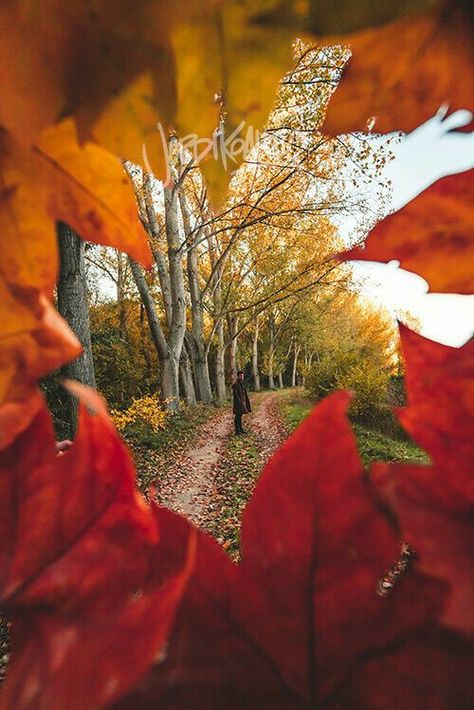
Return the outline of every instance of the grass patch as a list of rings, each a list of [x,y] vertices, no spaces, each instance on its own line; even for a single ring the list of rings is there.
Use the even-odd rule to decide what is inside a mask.
[[[294,430],[309,414],[312,409],[314,404],[303,389],[299,388],[297,389],[284,391],[279,399],[279,407],[284,421],[290,432]]]
[[[413,442],[407,438],[406,433],[401,437],[388,435],[364,424],[356,423],[352,424],[357,440],[358,447],[361,458],[365,467],[375,461],[411,463],[418,463],[425,464],[429,463],[429,456]],[[280,405],[283,416],[290,432],[297,427],[308,415],[314,406],[301,390],[283,398]]]
[[[429,458],[426,453],[411,441],[391,438],[387,435],[361,425],[356,423],[353,427],[357,440],[360,455],[365,467],[375,461],[411,463],[420,463],[425,464],[429,463]]]
[[[282,409],[285,421],[291,431],[294,429],[307,417],[311,410],[311,406],[307,404],[299,403],[301,404],[296,403],[291,405],[285,404]]]

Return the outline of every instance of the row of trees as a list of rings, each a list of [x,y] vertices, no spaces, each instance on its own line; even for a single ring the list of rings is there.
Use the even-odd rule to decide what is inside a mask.
[[[77,331],[86,350],[80,364],[74,363],[68,374],[94,385],[87,309],[85,304],[82,259],[89,265],[89,291],[104,295],[99,283],[104,274],[114,283],[118,334],[131,357],[132,330],[142,343],[139,349],[150,387],[158,385],[166,409],[177,411],[181,397],[189,403],[223,401],[234,373],[248,363],[251,367],[255,389],[260,389],[262,371],[267,375],[270,388],[282,384],[284,371],[291,385],[305,375],[317,352],[312,334],[318,331],[318,317],[340,303],[340,294],[351,289],[350,272],[332,257],[340,248],[335,217],[354,212],[364,213],[360,194],[355,204],[346,185],[356,169],[367,171],[377,166],[369,146],[361,140],[324,137],[319,131],[327,102],[339,79],[346,57],[344,47],[316,50],[298,44],[295,68],[282,80],[275,105],[263,134],[232,178],[228,197],[219,211],[211,208],[198,159],[172,134],[167,145],[168,181],[160,181],[148,170],[126,161],[124,165],[137,199],[139,217],[146,230],[154,260],[153,270],[148,273],[134,260],[102,247],[89,247],[84,255],[77,239],[66,227],[60,225],[60,246],[63,265],[58,290],[58,307],[72,325],[80,321]],[[222,111],[216,141],[224,132],[226,114]]]

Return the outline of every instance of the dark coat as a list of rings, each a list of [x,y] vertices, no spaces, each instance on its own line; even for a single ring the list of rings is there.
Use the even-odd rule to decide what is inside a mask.
[[[233,396],[233,413],[237,415],[240,414],[240,415],[251,412],[251,407],[250,403],[245,387],[243,383],[237,380],[232,386]]]

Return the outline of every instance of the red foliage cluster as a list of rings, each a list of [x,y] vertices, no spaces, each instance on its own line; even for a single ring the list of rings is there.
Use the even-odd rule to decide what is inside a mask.
[[[167,637],[180,599],[194,563],[196,534],[190,531],[178,555],[169,558],[160,528],[159,514],[147,507],[136,491],[134,470],[128,452],[105,413],[105,408],[98,396],[76,384],[74,388],[97,412],[94,416],[82,407],[78,433],[74,446],[66,453],[57,455],[54,435],[48,410],[43,406],[26,431],[8,448],[0,453],[0,493],[2,504],[0,523],[0,605],[13,622],[13,658],[0,702],[1,708],[88,708],[101,706],[128,690],[152,663]],[[127,654],[123,647],[132,639]]]
[[[1,454],[1,497],[7,503],[1,523],[2,606],[13,619],[14,659],[2,695],[1,708],[88,708],[114,704],[118,708],[298,708],[302,707],[433,708],[471,708],[469,692],[473,655],[473,484],[468,468],[474,446],[465,429],[472,415],[473,344],[455,351],[405,331],[402,335],[407,363],[409,404],[399,415],[406,428],[432,457],[432,466],[379,465],[369,475],[361,466],[346,412],[350,396],[341,392],[323,401],[267,465],[246,511],[242,531],[242,562],[235,566],[212,539],[169,511],[147,507],[135,492],[131,461],[98,400],[85,393],[91,414],[83,407],[79,437],[70,451],[57,457],[48,413],[42,408],[27,431]],[[398,557],[401,539],[415,547],[417,556],[386,597],[376,594],[379,580]]]

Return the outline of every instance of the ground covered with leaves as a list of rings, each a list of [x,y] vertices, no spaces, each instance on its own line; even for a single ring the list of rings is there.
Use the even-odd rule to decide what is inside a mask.
[[[222,408],[208,407],[186,410],[172,421],[166,430],[142,439],[133,448],[141,488],[145,491],[152,487],[154,497],[163,505],[185,516],[194,523],[211,534],[234,560],[239,560],[241,519],[244,508],[251,496],[263,466],[286,438],[309,414],[314,404],[303,388],[252,394],[253,413],[244,420],[246,435],[234,436],[230,403]],[[357,422],[354,427],[362,462],[367,466],[374,461],[425,463],[429,460],[422,450],[407,438],[395,438]]]
[[[192,407],[187,407],[169,419],[165,428],[153,433],[149,428],[142,431],[136,430],[136,435],[128,440],[137,469],[138,483],[140,490],[146,495],[151,484],[155,486],[166,479],[172,462],[180,459],[186,450],[193,446],[206,422],[214,416],[218,410],[214,405],[199,405]]]
[[[241,513],[253,490],[261,470],[268,459],[286,437],[289,430],[281,415],[280,400],[283,395],[279,392],[265,392],[252,395],[253,413],[245,418],[246,434],[238,437],[233,434],[233,421],[230,402],[224,407],[202,407],[186,410],[171,421],[165,430],[130,442],[136,464],[141,489],[146,493],[151,488],[154,498],[167,507],[184,515],[195,524],[211,533],[235,560],[238,556]]]
[[[9,623],[4,617],[0,616],[0,682],[2,682],[6,675],[6,670],[9,662],[10,654],[10,644]]]

